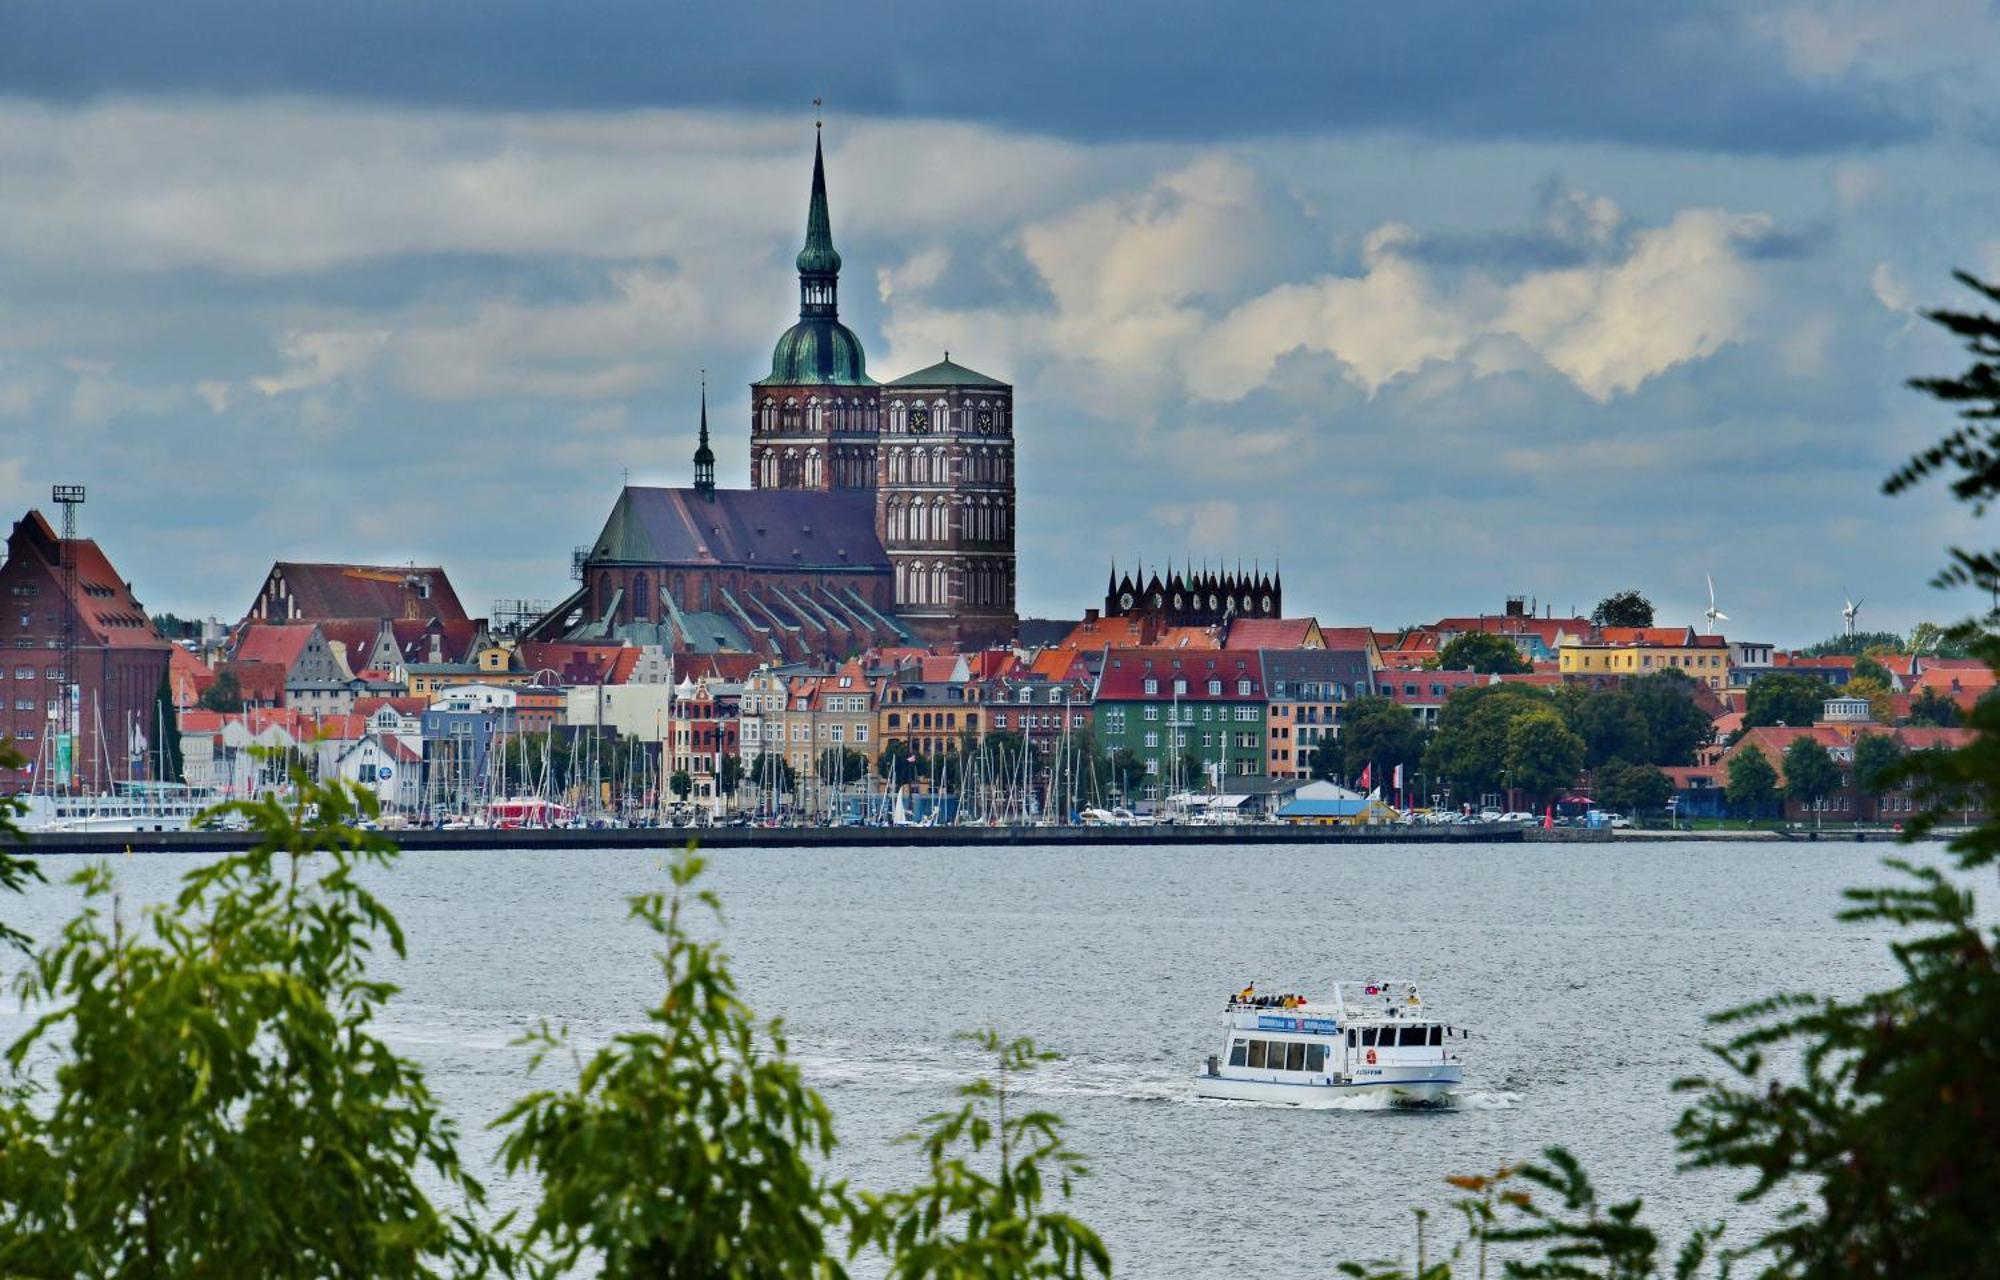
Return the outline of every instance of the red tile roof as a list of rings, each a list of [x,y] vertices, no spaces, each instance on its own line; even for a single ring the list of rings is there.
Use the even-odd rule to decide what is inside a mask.
[[[1173,680],[1184,678],[1188,687],[1177,696],[1183,702],[1236,701],[1245,696],[1237,692],[1237,682],[1246,679],[1252,682],[1249,697],[1263,698],[1262,658],[1256,651],[1228,650],[1191,650],[1156,648],[1114,649],[1108,652],[1096,692],[1097,700],[1145,699],[1171,700],[1175,696]],[[1158,680],[1156,693],[1146,694],[1143,683],[1149,677]],[[1220,692],[1212,694],[1208,691],[1209,680],[1221,681]]]
[[[71,603],[78,626],[77,642],[87,647],[163,650],[170,644],[156,632],[145,609],[94,540],[77,538],[66,545],[41,513],[32,509],[14,528],[8,542],[8,569],[14,574],[40,572],[60,594],[66,571],[65,553],[74,572],[75,591]]]
[[[422,621],[435,617],[448,622],[467,620],[465,612],[443,569],[436,566],[394,566],[330,563],[279,562],[274,565],[249,613],[256,615],[265,604],[273,577],[280,578],[289,600],[290,617],[272,617],[272,621],[380,620],[384,618]]]
[[[354,714],[368,718],[385,706],[392,708],[401,716],[419,716],[430,704],[427,698],[420,696],[367,696],[357,698],[354,704]]]
[[[1224,644],[1226,649],[1291,649],[1307,647],[1310,641],[1316,638],[1317,624],[1313,618],[1277,618],[1271,619],[1239,618],[1229,624]]]
[[[177,707],[187,707],[198,703],[201,696],[215,681],[216,673],[187,649],[177,644],[172,646],[169,658],[169,678],[172,700]]]
[[[241,663],[265,663],[275,665],[289,672],[311,640],[316,629],[313,623],[281,624],[252,623],[239,628],[232,653],[233,661]]]

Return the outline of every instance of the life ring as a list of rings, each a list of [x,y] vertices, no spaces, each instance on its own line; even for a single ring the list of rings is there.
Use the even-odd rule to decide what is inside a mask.
[[[1371,1048],[1367,1051],[1365,1060],[1368,1065],[1376,1065],[1377,1061],[1377,1051]]]

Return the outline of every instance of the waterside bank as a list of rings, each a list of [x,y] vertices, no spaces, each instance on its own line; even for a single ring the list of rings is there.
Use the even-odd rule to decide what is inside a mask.
[[[676,848],[692,839],[710,849],[1054,846],[1059,847],[1246,845],[1494,844],[1712,842],[1895,842],[1898,833],[1882,830],[1612,830],[1483,824],[1442,827],[1406,826],[1314,826],[1247,824],[1211,826],[1071,827],[743,827],[611,829],[407,829],[387,833],[406,851]],[[251,843],[246,833],[215,831],[156,832],[36,833],[26,837],[26,851],[33,854],[175,853],[239,851]]]

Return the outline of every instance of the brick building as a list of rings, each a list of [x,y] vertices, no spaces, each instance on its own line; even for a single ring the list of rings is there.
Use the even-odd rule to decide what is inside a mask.
[[[65,544],[39,511],[31,511],[13,526],[0,576],[0,595],[8,606],[0,627],[0,733],[10,737],[36,770],[0,772],[0,790],[24,791],[33,777],[36,786],[69,784],[85,791],[108,790],[114,781],[149,776],[145,753],[162,732],[154,723],[159,689],[170,662],[171,645],[157,634],[145,609],[93,539],[78,539]],[[52,737],[64,696],[62,640],[66,616],[73,622],[75,681],[68,696],[73,733],[67,746]],[[58,766],[65,757],[71,766],[65,779]],[[74,564],[66,574],[65,556]]]

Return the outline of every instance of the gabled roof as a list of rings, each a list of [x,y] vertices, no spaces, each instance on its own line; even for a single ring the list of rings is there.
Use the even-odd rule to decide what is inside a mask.
[[[1236,618],[1229,623],[1223,645],[1226,649],[1255,649],[1270,650],[1316,648],[1323,647],[1323,640],[1316,619],[1308,618]]]
[[[873,491],[715,490],[709,495],[693,489],[625,487],[590,553],[591,560],[638,564],[718,565],[769,569],[888,571],[892,567],[875,530],[875,504]]]
[[[170,644],[158,634],[145,610],[95,541],[77,538],[67,544],[69,560],[74,569],[73,611],[78,625],[77,642],[86,647],[163,650]],[[64,543],[40,512],[31,510],[14,528],[7,544],[9,576],[30,573],[42,576],[59,595],[65,579]]]
[[[286,615],[270,617],[271,622],[400,619],[463,621],[467,616],[443,569],[437,566],[397,566],[304,562],[279,562],[274,565],[249,613],[255,616],[272,603],[274,589],[282,592]]]
[[[1008,384],[951,361],[947,353],[946,358],[935,364],[895,379],[885,385],[894,388],[973,387],[981,387],[1003,390],[1008,389]]]
[[[286,624],[250,623],[238,631],[232,657],[237,662],[273,663],[289,672],[312,639],[317,629],[314,623]]]

